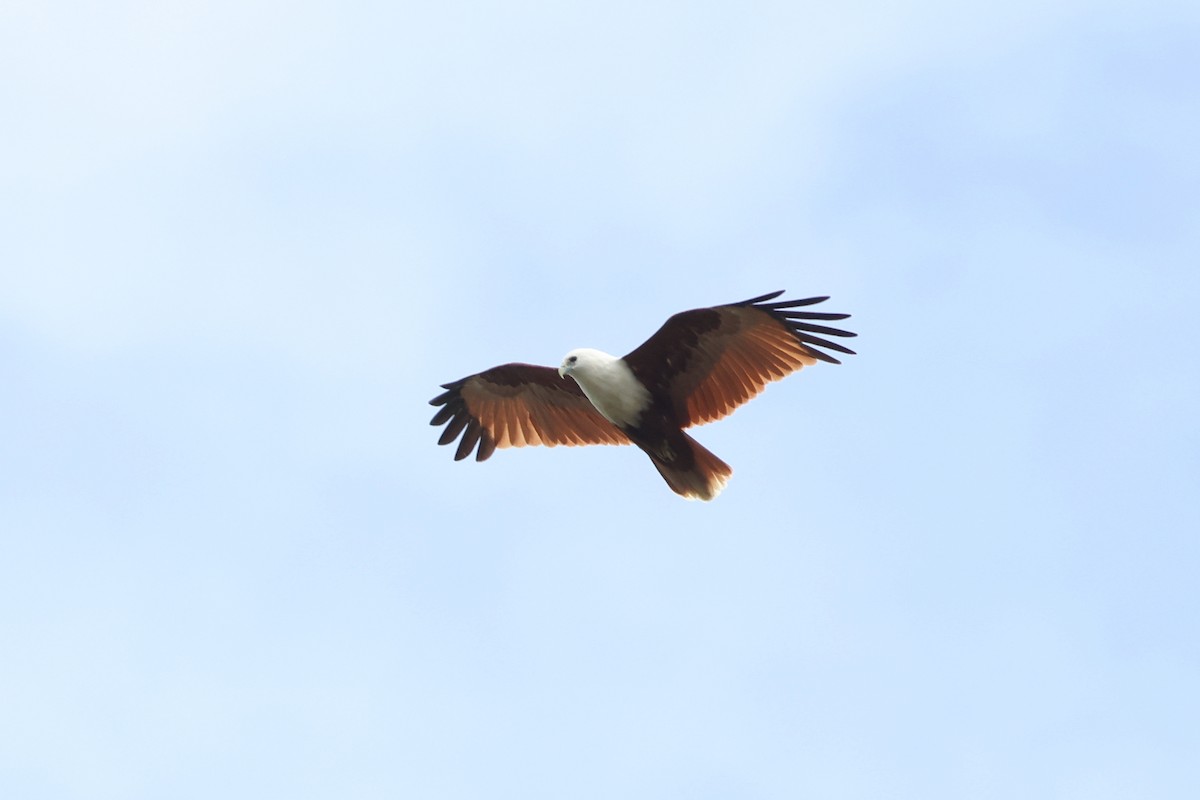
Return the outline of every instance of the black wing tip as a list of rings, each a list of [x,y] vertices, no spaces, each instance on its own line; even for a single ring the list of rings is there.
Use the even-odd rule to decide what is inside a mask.
[[[784,317],[808,320],[840,320],[849,318],[853,315],[846,313],[812,312],[801,311],[780,311]]]
[[[845,338],[856,337],[857,333],[827,326],[810,324],[814,320],[831,321],[847,319],[852,315],[841,313],[798,311],[797,309],[829,301],[830,296],[817,296],[795,300],[781,300],[770,303],[783,294],[785,290],[780,290],[732,305],[755,307],[767,313],[785,325],[811,356],[827,363],[841,364],[841,360],[817,348],[824,348],[851,355],[857,355],[854,351],[844,346],[813,335],[815,333]]]
[[[786,290],[782,289],[742,301],[734,303],[733,305],[743,306],[746,305],[757,305],[773,299],[782,295]]]
[[[800,332],[822,334],[843,337],[856,337],[856,333],[824,325],[820,325],[788,319],[788,326],[794,332]]]
[[[770,303],[758,304],[762,307],[774,311],[783,311],[787,309],[809,306],[818,304],[829,300],[831,296],[816,296],[794,300],[787,300]],[[808,313],[806,312],[793,312],[796,313]]]
[[[805,351],[814,357],[827,363],[841,365],[842,361],[830,354],[816,348],[813,343],[806,341],[802,345]],[[850,355],[857,355],[856,351],[850,349],[830,342],[823,342],[822,346],[830,347],[842,353]]]
[[[431,426],[446,425],[437,441],[438,445],[449,445],[457,442],[453,460],[458,461],[466,459],[474,450],[477,461],[487,460],[495,449],[495,444],[488,433],[468,409],[460,391],[467,379],[461,380],[441,385],[447,390],[430,401],[430,405],[441,406],[430,421]]]
[[[429,405],[438,406],[445,405],[453,400],[459,393],[461,389],[468,379],[465,378],[447,383],[440,384],[441,389],[446,390],[429,401]]]
[[[808,297],[794,300],[782,300],[774,302],[769,302],[783,295],[786,289],[773,292],[731,304],[737,306],[756,306],[772,312],[818,304],[830,299],[830,295]]]

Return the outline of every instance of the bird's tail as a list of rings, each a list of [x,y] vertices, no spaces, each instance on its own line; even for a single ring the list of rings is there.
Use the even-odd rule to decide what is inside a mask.
[[[654,465],[672,490],[688,499],[712,500],[722,491],[733,472],[732,468],[688,435],[680,432],[681,440],[675,440],[676,447],[668,447],[661,453],[645,448]],[[677,452],[688,447],[689,453]]]

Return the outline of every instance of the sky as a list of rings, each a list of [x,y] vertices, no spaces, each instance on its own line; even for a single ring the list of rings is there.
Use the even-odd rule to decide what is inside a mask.
[[[1190,346],[1200,332],[1200,10],[1191,2],[618,3],[50,2],[15,0],[0,9],[0,796],[25,798],[906,798],[1189,798],[1200,796],[1199,373]],[[457,464],[428,423],[438,385],[509,360],[556,365],[575,346],[627,353],[675,312],[781,290],[851,314],[857,355],[778,382],[733,416],[691,432],[736,471],[714,503],[678,499],[635,448],[526,448]]]

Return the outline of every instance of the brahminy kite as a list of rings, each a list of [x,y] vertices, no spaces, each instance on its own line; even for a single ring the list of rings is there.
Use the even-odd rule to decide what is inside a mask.
[[[437,443],[447,445],[461,434],[454,460],[465,459],[476,446],[476,461],[485,461],[498,448],[542,445],[635,444],[645,452],[671,489],[688,499],[713,500],[725,486],[733,469],[685,433],[683,429],[722,418],[763,390],[768,383],[820,361],[839,365],[838,359],[818,348],[854,355],[849,348],[815,334],[850,338],[857,334],[811,321],[845,319],[851,315],[797,310],[826,301],[828,297],[772,302],[783,290],[735,303],[681,312],[671,317],[655,334],[623,358],[587,348],[569,351],[558,369],[522,363],[500,365],[442,386],[447,390],[429,402],[440,407],[430,423],[435,426],[448,423]]]

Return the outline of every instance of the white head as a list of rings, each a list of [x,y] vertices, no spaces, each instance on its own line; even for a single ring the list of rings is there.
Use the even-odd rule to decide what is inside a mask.
[[[560,377],[566,378],[569,374],[574,377],[585,376],[590,372],[610,364],[618,359],[601,351],[589,348],[580,348],[571,351],[565,356],[558,370]]]

